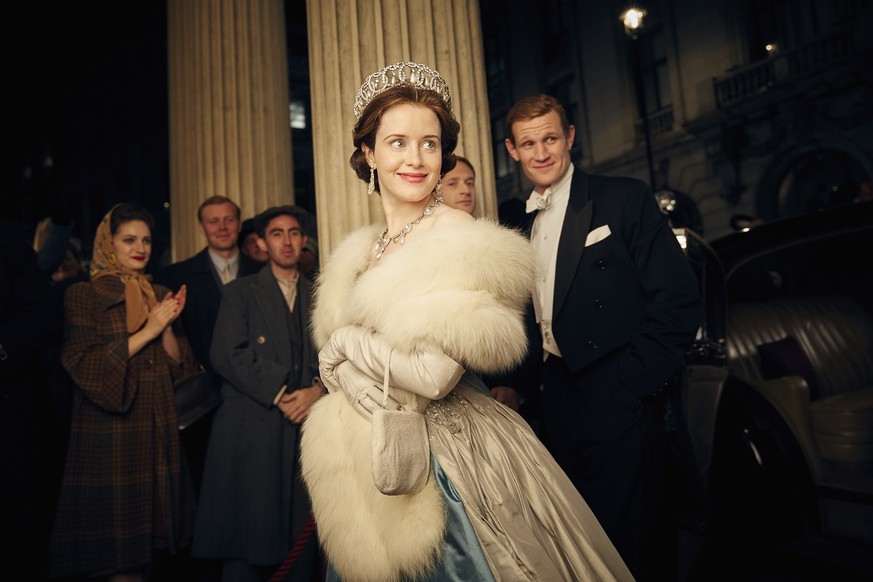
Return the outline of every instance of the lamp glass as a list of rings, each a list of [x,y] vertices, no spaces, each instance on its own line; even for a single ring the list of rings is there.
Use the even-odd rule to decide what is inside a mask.
[[[630,8],[619,16],[625,27],[626,33],[630,35],[633,35],[643,28],[643,20],[647,13],[646,10],[638,8]]]

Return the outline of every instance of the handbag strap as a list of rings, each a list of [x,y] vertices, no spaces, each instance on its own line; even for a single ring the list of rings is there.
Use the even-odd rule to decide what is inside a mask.
[[[382,408],[387,410],[388,408],[389,377],[389,372],[390,366],[391,356],[393,352],[393,346],[389,351],[384,367],[383,384],[382,388],[383,392],[382,404]]]

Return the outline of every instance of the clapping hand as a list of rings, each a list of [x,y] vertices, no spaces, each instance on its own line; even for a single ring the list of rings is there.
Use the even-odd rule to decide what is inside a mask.
[[[183,284],[176,293],[175,295],[170,291],[164,299],[164,301],[173,300],[176,304],[176,308],[171,322],[178,318],[181,314],[186,304],[187,292],[187,287]]]
[[[179,317],[185,305],[187,292],[185,285],[182,285],[177,293],[170,292],[153,308],[148,317],[147,326],[154,332],[154,338],[159,335]]]

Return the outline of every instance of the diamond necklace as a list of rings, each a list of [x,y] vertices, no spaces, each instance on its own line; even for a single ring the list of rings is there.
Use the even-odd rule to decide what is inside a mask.
[[[375,249],[376,253],[375,257],[378,261],[387,247],[393,242],[401,245],[405,244],[405,236],[410,233],[415,225],[419,224],[424,218],[433,214],[435,208],[443,202],[443,198],[439,196],[434,196],[432,201],[422,212],[416,219],[408,223],[401,229],[399,233],[393,236],[387,236],[387,227],[380,235],[376,242]]]

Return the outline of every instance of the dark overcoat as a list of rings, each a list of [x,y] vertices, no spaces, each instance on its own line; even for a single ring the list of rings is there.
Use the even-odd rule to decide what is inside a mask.
[[[270,268],[266,267],[257,274],[235,280],[224,287],[211,353],[213,362],[224,381],[221,388],[224,401],[216,411],[209,443],[195,529],[193,552],[198,557],[241,560],[260,565],[274,565],[282,562],[310,518],[310,504],[299,474],[298,451],[299,426],[288,421],[273,402],[282,386],[287,383],[289,392],[302,386],[309,386],[318,374],[317,354],[309,337],[309,314],[311,307],[311,283],[303,276],[299,277],[296,311],[301,318],[297,337],[289,329],[289,311],[279,285]]]
[[[123,282],[117,278],[109,276],[71,286],[65,296],[66,326],[61,362],[76,384],[66,465],[51,546],[50,573],[57,577],[102,571],[119,572],[139,569],[151,563],[153,549],[165,547],[175,551],[189,544],[192,533],[194,500],[190,477],[181,460],[173,386],[174,379],[191,372],[194,362],[190,347],[178,325],[176,331],[182,353],[182,365],[172,361],[157,338],[129,358]],[[156,296],[161,299],[169,290],[155,285]]]
[[[184,283],[187,287],[187,306],[180,317],[188,340],[198,361],[213,375],[214,371],[209,352],[222,295],[222,286],[209,254],[208,248],[204,248],[194,256],[166,267],[155,277],[156,282],[176,292]],[[239,257],[238,278],[258,272],[263,266],[240,252]],[[221,378],[215,377],[217,385]]]

